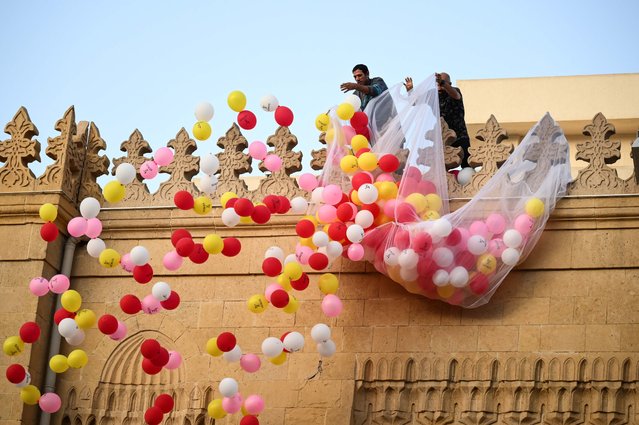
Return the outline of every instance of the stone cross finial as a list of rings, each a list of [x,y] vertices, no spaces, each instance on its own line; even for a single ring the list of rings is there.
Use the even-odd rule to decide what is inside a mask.
[[[100,186],[96,182],[97,178],[108,173],[108,169],[110,161],[106,155],[99,155],[99,151],[106,150],[106,142],[102,139],[98,128],[94,123],[80,122],[77,127],[86,129],[88,125],[88,138],[85,158],[80,191],[79,198],[81,200],[88,196],[101,200],[103,199]],[[83,134],[86,132],[83,130]]]
[[[134,166],[136,170],[136,178],[127,186],[125,197],[122,202],[129,204],[135,203],[144,204],[153,198],[150,193],[146,184],[144,183],[139,171],[142,164],[150,159],[143,155],[152,153],[152,149],[139,130],[135,129],[128,139],[121,143],[120,150],[126,153],[126,156],[113,159],[112,175],[114,175],[118,166],[123,163],[128,163]]]
[[[216,195],[216,199],[225,192],[233,192],[242,197],[246,197],[249,193],[248,188],[245,182],[238,177],[242,174],[252,172],[252,159],[249,155],[242,152],[249,147],[246,139],[242,134],[238,126],[234,123],[224,136],[218,139],[217,145],[224,150],[217,154],[220,164],[220,168]]]
[[[5,163],[0,169],[0,187],[5,189],[26,188],[32,187],[35,181],[35,175],[29,168],[30,163],[36,161],[40,161],[40,145],[39,141],[31,139],[39,134],[38,130],[31,120],[26,108],[20,107],[12,119],[5,127],[4,131],[11,136],[9,139],[0,142],[0,161]]]
[[[162,200],[168,203],[172,204],[174,194],[181,190],[194,191],[194,185],[191,180],[199,171],[199,157],[191,155],[197,148],[196,142],[191,138],[186,130],[183,127],[177,134],[175,138],[170,140],[166,145],[174,150],[174,159],[169,165],[160,167],[160,172],[171,174],[169,180],[161,183],[157,192],[154,196],[156,200]]]
[[[294,178],[290,177],[292,173],[300,171],[302,167],[301,163],[302,153],[291,150],[297,145],[297,138],[290,131],[288,127],[279,126],[274,135],[269,136],[266,143],[275,149],[268,154],[274,154],[280,157],[282,161],[282,166],[280,170],[273,172],[260,182],[260,185],[254,195],[256,201],[270,194],[275,194],[285,196],[290,199],[297,196],[303,196],[305,193],[298,187]],[[260,164],[260,170],[267,171],[262,162]]]

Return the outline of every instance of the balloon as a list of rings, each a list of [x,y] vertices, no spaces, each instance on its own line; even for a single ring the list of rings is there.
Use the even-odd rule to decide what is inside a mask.
[[[80,349],[76,349],[71,352],[68,356],[67,361],[70,367],[75,368],[81,368],[85,366],[88,362],[88,356],[84,351]]]
[[[163,413],[168,414],[174,407],[174,400],[172,396],[168,394],[161,394],[154,400],[154,406],[159,408]]]
[[[24,380],[27,374],[26,370],[22,365],[16,364],[12,364],[6,368],[6,376],[8,381],[14,384],[18,384]]]
[[[40,392],[38,388],[32,385],[28,385],[21,389],[20,393],[20,397],[23,402],[28,405],[33,405],[37,404],[40,397]]]
[[[233,227],[240,223],[240,217],[235,211],[233,208],[226,208],[222,213],[221,217],[223,224],[224,224],[228,227]]]
[[[87,220],[87,227],[85,232],[86,236],[87,236],[92,239],[96,238],[101,234],[102,230],[102,224],[100,220],[96,218],[91,218]]]
[[[263,96],[260,100],[260,106],[263,110],[267,112],[274,112],[279,105],[279,102],[275,96],[271,94],[270,94]]]
[[[356,111],[350,121],[351,126],[357,129],[362,129],[367,127],[368,123],[368,116],[362,111]],[[361,105],[361,101],[359,106],[353,105],[356,110],[360,109]],[[358,100],[360,99],[356,96]]]
[[[357,158],[353,155],[346,155],[340,159],[340,167],[343,172],[347,174],[351,174],[356,172],[359,168]]]
[[[348,247],[347,252],[348,258],[353,261],[361,261],[364,257],[365,252],[363,247],[361,244],[357,243],[353,243]]]
[[[383,171],[387,173],[391,173],[395,172],[398,168],[400,164],[399,159],[395,155],[389,154],[385,154],[379,158],[379,168]]]
[[[534,218],[527,214],[520,214],[515,220],[514,224],[514,228],[523,236],[529,235],[532,230],[534,226],[535,222]]]
[[[69,278],[65,275],[61,274],[57,274],[52,277],[49,281],[49,290],[57,294],[61,294],[67,290],[70,286],[70,282]]]
[[[314,341],[318,343],[326,341],[330,339],[331,335],[331,331],[328,325],[322,323],[318,323],[312,327],[311,332],[311,337]]]
[[[251,373],[257,372],[261,366],[261,362],[258,356],[254,354],[249,353],[243,355],[240,360],[240,365],[244,371]]]
[[[203,121],[208,122],[213,118],[214,114],[214,107],[208,102],[201,102],[196,105],[195,111],[195,116],[198,121]]]
[[[134,270],[135,266],[131,260],[130,255],[129,253],[126,253],[120,257],[120,264],[123,270],[128,271],[126,272],[132,273]]]
[[[202,215],[208,214],[212,209],[212,200],[207,196],[200,196],[196,198],[195,197],[194,202],[193,209],[197,214]]]
[[[151,359],[159,354],[162,348],[161,344],[155,339],[150,338],[144,340],[140,347],[140,351],[143,357]]]
[[[25,343],[34,343],[39,337],[41,332],[39,326],[34,322],[25,322],[20,328],[19,333],[20,339]]]
[[[222,252],[224,246],[222,238],[216,234],[208,234],[204,239],[203,244],[202,244],[207,253],[212,254],[218,254]]]
[[[99,257],[99,261],[102,266],[106,268],[112,268],[116,266],[120,263],[120,256],[118,252],[111,248],[107,248],[100,253]]]
[[[510,248],[517,248],[521,245],[523,241],[523,237],[518,231],[513,229],[509,229],[504,233],[502,238],[505,245]]]
[[[271,213],[267,206],[263,205],[256,205],[250,217],[255,223],[260,224],[264,224],[269,221],[271,217]]]
[[[227,99],[228,106],[234,111],[240,113],[245,107],[247,102],[245,94],[238,90],[230,92]]]
[[[216,341],[218,348],[223,352],[228,352],[232,350],[237,344],[236,337],[230,332],[224,332],[219,334]]]
[[[142,299],[141,304],[143,312],[147,314],[155,314],[162,310],[160,302],[152,295],[148,295]]]
[[[286,361],[287,357],[287,353],[284,351],[282,351],[278,356],[271,358],[269,358],[269,362],[270,362],[275,365],[281,365]]]
[[[137,173],[135,168],[131,163],[123,162],[117,166],[115,173],[115,177],[120,184],[125,185],[130,184],[135,178]]]
[[[67,290],[62,294],[61,299],[61,304],[64,309],[71,312],[76,312],[80,309],[82,302],[82,297],[77,291],[73,290]]]
[[[118,320],[118,326],[116,331],[110,335],[109,336],[112,340],[119,341],[125,338],[127,333],[127,328],[124,322]]]
[[[312,174],[308,173],[303,173],[305,174],[300,175],[298,181],[299,187],[304,190],[308,192],[312,191],[318,186],[318,182],[316,177]]]
[[[336,112],[337,116],[342,120],[350,120],[353,116],[355,112],[355,109],[352,104],[348,103],[349,102],[344,102],[337,107]]]
[[[436,271],[433,275],[433,282],[436,286],[441,287],[446,286],[448,283],[450,279],[449,273],[445,270],[441,269]]]
[[[365,235],[364,229],[360,225],[356,224],[352,224],[348,226],[346,234],[348,240],[352,242],[353,243],[360,243],[363,239]]]
[[[236,394],[235,396],[231,397],[224,397],[222,400],[222,406],[226,412],[232,414],[236,413],[240,411],[242,406],[242,398],[240,394]]]
[[[64,373],[69,367],[67,357],[63,355],[59,354],[50,358],[49,365],[50,369],[56,373]]]
[[[321,304],[321,308],[324,314],[328,317],[337,317],[342,312],[343,306],[342,302],[335,294],[329,294],[324,297]]]
[[[242,129],[249,130],[253,129],[256,125],[257,119],[254,113],[248,110],[244,110],[239,113],[237,117],[237,121],[239,125]]]
[[[353,106],[354,110],[359,110],[361,107],[361,100],[357,95],[353,94],[349,94],[345,96],[344,102],[349,103]]]
[[[258,160],[262,160],[266,157],[267,153],[267,147],[263,142],[259,141],[254,141],[249,145],[249,149],[248,151],[250,156],[254,159]]]
[[[371,204],[378,200],[379,193],[377,187],[372,184],[362,184],[357,191],[358,199],[364,204]]]
[[[183,263],[183,258],[175,250],[169,252],[164,255],[163,260],[163,264],[165,268],[169,270],[174,271],[179,269]]]
[[[284,347],[282,342],[280,339],[273,337],[267,337],[262,343],[261,348],[264,355],[269,358],[273,358],[279,356],[283,351]]]
[[[104,241],[99,238],[95,238],[90,240],[87,244],[87,251],[90,256],[94,258],[99,258],[101,252],[105,250],[106,249],[106,245]]]
[[[264,409],[265,404],[263,398],[258,395],[249,395],[244,401],[244,407],[249,414],[254,415],[259,415]]]
[[[330,120],[329,116],[327,114],[323,113],[317,116],[315,120],[315,125],[318,130],[324,132],[329,128]]]
[[[464,287],[467,285],[469,278],[469,274],[466,268],[458,266],[452,269],[449,274],[450,284],[455,287],[460,288]]]
[[[169,284],[165,282],[158,282],[153,285],[152,290],[152,296],[159,301],[164,301],[168,299],[171,293],[171,288]]]
[[[82,329],[78,329],[74,334],[69,337],[65,337],[65,339],[69,345],[73,346],[77,346],[83,343],[85,339],[86,335]]]
[[[50,203],[44,203],[39,209],[39,215],[42,220],[46,222],[54,222],[57,217],[57,207]]]
[[[161,147],[155,152],[154,157],[154,162],[159,166],[167,166],[173,161],[174,155],[173,151],[167,147]]]
[[[294,116],[292,111],[288,107],[284,106],[278,106],[275,111],[274,115],[276,123],[281,126],[286,127],[290,126],[294,120]]]
[[[239,345],[235,345],[235,347],[231,350],[227,352],[223,353],[223,358],[227,361],[231,363],[235,362],[239,362],[242,356],[242,351],[240,346]]]
[[[322,357],[328,357],[332,356],[335,352],[336,351],[336,347],[335,343],[331,340],[329,338],[329,340],[322,342],[318,343],[317,345],[317,349],[319,353]]]
[[[31,384],[31,376],[29,372],[26,372],[24,378],[20,382],[15,384],[15,386],[19,388],[23,388]]]
[[[211,127],[209,123],[204,121],[199,121],[194,124],[192,131],[194,136],[197,140],[204,141],[208,139],[211,135],[212,131]]]
[[[167,349],[163,347],[161,347],[159,351],[152,357],[150,359],[153,364],[160,367],[164,367],[168,362],[170,358],[170,355]]]
[[[544,214],[545,207],[543,202],[537,198],[531,198],[526,201],[525,206],[525,212],[530,216],[534,218],[538,218]]]
[[[79,329],[88,329],[92,327],[96,324],[97,320],[96,313],[89,309],[83,309],[78,311],[74,319],[78,325]]]
[[[159,407],[153,406],[145,410],[144,417],[145,423],[149,425],[159,425],[163,420],[163,415],[162,411]]]
[[[298,332],[294,331],[289,333],[284,337],[283,341],[283,345],[286,350],[290,352],[295,352],[299,351],[303,348],[304,344],[304,338],[302,334]]]
[[[234,203],[233,208],[238,215],[242,217],[246,217],[251,215],[255,207],[251,200],[244,198],[238,198],[236,202]]]
[[[98,328],[104,335],[109,335],[113,333],[117,330],[118,322],[116,318],[112,315],[108,314],[103,314],[98,321]]]
[[[267,170],[271,172],[276,172],[280,170],[282,166],[282,160],[278,155],[272,154],[268,154],[264,159],[264,165]]]
[[[48,280],[42,277],[36,277],[31,280],[29,284],[29,288],[32,294],[36,296],[41,296],[46,295],[49,291],[49,284]]]
[[[64,308],[59,308],[54,314],[54,322],[55,322],[57,326],[62,320],[66,318],[70,318],[72,319],[77,315],[74,313],[66,311]]]
[[[180,302],[180,297],[178,293],[172,290],[169,296],[166,300],[160,302],[160,304],[164,309],[169,310],[173,310],[177,308],[179,306]]]
[[[277,308],[282,308],[286,306],[289,302],[289,294],[282,289],[277,289],[271,293],[270,301],[273,306]]]
[[[67,229],[70,235],[74,237],[80,237],[84,235],[87,228],[87,219],[82,217],[73,217],[67,225]]]
[[[236,238],[230,237],[223,239],[223,244],[224,246],[221,252],[224,256],[230,257],[234,257],[240,252],[241,248],[241,242]]]
[[[40,230],[40,234],[42,239],[47,242],[51,242],[55,240],[57,237],[59,233],[57,226],[53,223],[52,222],[48,222],[48,223],[43,224]]]
[[[211,417],[215,419],[220,419],[224,418],[228,413],[224,410],[222,406],[222,399],[215,399],[211,401],[207,407],[207,414]]]
[[[457,179],[458,183],[462,186],[466,185],[472,181],[472,178],[475,173],[474,169],[470,167],[466,167],[459,171],[457,175]]]
[[[195,242],[189,237],[184,237],[179,240],[175,245],[177,254],[182,257],[187,257],[191,255],[195,248]]]
[[[477,234],[472,236],[468,240],[467,245],[468,251],[472,254],[476,255],[480,255],[487,251],[488,245],[485,238],[482,236]]]
[[[329,237],[326,233],[322,231],[318,231],[313,234],[312,239],[313,244],[318,247],[326,247],[329,241]],[[322,206],[326,208],[326,205]],[[321,221],[324,222],[324,220]]]
[[[118,181],[114,180],[106,184],[103,189],[103,196],[106,201],[113,204],[120,202],[124,198],[125,194],[125,186]]]
[[[520,252],[516,249],[512,247],[510,247],[505,249],[502,253],[501,258],[503,263],[509,266],[514,266],[519,262],[520,256]]]
[[[359,168],[365,171],[374,171],[378,166],[378,159],[376,154],[372,152],[366,152],[359,156],[358,160],[358,164]]]
[[[152,160],[148,160],[143,163],[140,167],[140,175],[145,179],[152,179],[156,177],[158,173],[159,169],[157,163],[156,163]]]
[[[223,353],[219,348],[217,344],[217,338],[210,338],[207,342],[205,347],[208,354],[212,356],[217,357],[221,356]]]
[[[358,211],[355,217],[355,223],[362,227],[364,229],[366,229],[372,226],[374,222],[374,218],[373,214],[369,211],[365,210]]]
[[[291,209],[294,214],[301,214],[305,212],[307,210],[308,206],[308,202],[302,197],[294,197],[291,201]]]
[[[470,280],[469,286],[472,292],[477,295],[481,295],[485,293],[488,289],[488,277],[481,273],[476,273]]]
[[[200,158],[200,171],[208,175],[212,175],[216,174],[219,169],[220,164],[219,160],[215,154],[209,153]],[[222,202],[223,206],[226,203]]]
[[[226,397],[233,397],[238,391],[239,387],[238,383],[235,379],[227,377],[222,379],[219,384],[219,390],[222,395]]]
[[[155,375],[159,373],[162,369],[162,366],[158,366],[153,363],[150,358],[144,358],[142,362],[142,368],[144,372],[150,375]]]

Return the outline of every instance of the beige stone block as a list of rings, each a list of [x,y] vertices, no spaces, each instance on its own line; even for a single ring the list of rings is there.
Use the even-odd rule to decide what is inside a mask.
[[[409,325],[438,325],[441,321],[441,314],[442,304],[438,302],[422,297],[413,295],[408,301],[409,309]]]
[[[198,315],[198,327],[202,328],[219,327],[222,323],[223,313],[223,309],[224,303],[221,301],[214,301],[212,302],[203,302],[198,306],[199,310]]]
[[[480,351],[491,351],[504,352],[517,351],[519,339],[519,330],[517,326],[479,326],[478,349]]]
[[[574,320],[574,324],[587,324],[606,323],[606,314],[609,301],[607,298],[595,297],[587,297],[583,298],[579,298],[575,299]]]
[[[345,352],[364,353],[371,351],[373,342],[373,328],[369,327],[347,327],[343,328],[343,337],[341,351]]]
[[[442,326],[432,330],[431,350],[435,352],[442,352],[449,353],[465,351],[475,351],[478,347],[478,326]]]
[[[506,277],[499,286],[490,302],[493,303],[498,301],[506,303],[511,301],[512,299],[527,298],[532,297],[536,287],[540,280],[534,272],[513,269]]]
[[[322,375],[323,379],[333,380],[354,379],[355,375],[355,355],[352,353],[339,353],[339,352],[330,357],[322,359],[323,369]]]
[[[297,407],[286,409],[284,422],[281,423],[284,425],[307,424],[325,424],[326,408],[315,408]]]
[[[532,325],[530,326],[519,326],[518,352],[536,352],[540,350],[541,344],[541,326]]]
[[[289,328],[293,326],[295,317],[271,306],[264,312],[260,314],[251,313],[247,307],[245,301],[232,301],[230,302],[224,302],[222,324],[226,327],[261,326],[267,323],[271,326],[284,326]]]
[[[550,301],[549,320],[547,321],[551,324],[573,324],[574,311],[575,307],[574,306],[575,302],[574,298],[570,297],[559,297],[555,298],[551,298]]]
[[[635,352],[639,352],[639,324],[630,324],[628,325],[619,325],[618,327],[620,331],[620,350],[624,351]]]
[[[504,305],[500,302],[491,302],[474,309],[465,309],[461,311],[461,325],[502,325]]]
[[[380,325],[407,325],[409,321],[409,306],[392,299],[376,299],[374,300],[366,300],[364,310],[364,323],[371,326]]]
[[[342,300],[343,306],[343,310],[337,318],[337,326],[358,326],[371,324],[365,317],[366,305],[367,301],[359,300]]]
[[[334,406],[339,402],[341,395],[341,384],[340,380],[322,379],[320,380],[312,380],[306,381],[300,389],[298,402],[299,406],[303,406],[308,408],[321,407],[330,407]]]
[[[426,352],[430,350],[432,331],[432,327],[420,326],[399,326],[397,329],[397,352]]]
[[[397,348],[397,327],[393,326],[377,326],[373,328],[373,343],[372,352],[377,353],[394,353]]]
[[[330,407],[326,409],[325,425],[349,425],[351,422],[351,408],[345,407]]]
[[[343,300],[353,299],[354,300],[361,300],[379,298],[380,290],[381,286],[387,283],[380,277],[371,272],[366,274],[342,274],[340,281],[340,286],[338,294]],[[316,284],[317,278],[312,282]]]
[[[504,314],[503,323],[507,325],[528,324],[544,324],[548,323],[550,310],[550,302],[549,298],[528,298],[524,299],[514,299],[504,305]]]
[[[585,351],[585,327],[576,325],[545,325],[541,327],[541,337],[540,342],[541,350],[548,351]]]
[[[523,263],[518,266],[519,269],[561,269],[570,267],[570,258],[572,250],[574,246],[574,232],[562,231],[543,232],[537,244]]]
[[[461,319],[464,309],[460,307],[450,305],[440,301],[431,301],[439,304],[441,308],[441,325],[457,325],[461,324]]]
[[[585,325],[586,347],[585,351],[619,351],[621,348],[621,330],[618,325]]]

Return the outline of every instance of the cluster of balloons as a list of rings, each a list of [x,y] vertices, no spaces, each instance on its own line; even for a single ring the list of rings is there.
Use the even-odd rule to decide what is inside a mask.
[[[208,196],[210,196],[216,191],[218,183],[218,178],[216,174],[219,170],[220,164],[217,156],[211,153],[203,155],[200,159],[200,171],[204,174],[196,180],[196,185],[201,192]],[[194,211],[201,213],[201,209]]]
[[[239,384],[234,378],[226,377],[220,381],[218,388],[223,398],[219,399],[215,399],[210,402],[207,408],[208,415],[215,419],[222,419],[228,414],[234,414],[241,411],[243,415],[239,425],[259,425],[259,421],[257,417],[264,409],[265,403],[261,396],[253,394],[244,398],[239,391]]]
[[[224,209],[221,215],[221,219],[224,225],[228,227],[234,227],[240,223],[247,224],[255,223],[258,224],[266,224],[270,219],[272,214],[285,214],[291,211],[297,213],[304,210],[308,205],[304,199],[300,197],[290,200],[284,196],[276,195],[267,195],[261,202],[256,204],[247,198],[241,198],[236,194],[232,192],[226,192],[220,197],[221,204]]]
[[[168,414],[173,410],[174,406],[174,401],[173,397],[169,394],[161,394],[156,397],[153,405],[145,411],[144,418],[145,422],[149,425],[159,425],[164,418],[164,414]]]
[[[143,357],[142,363],[141,365],[144,372],[150,375],[154,375],[160,373],[163,367],[170,371],[177,368],[182,364],[182,357],[180,353],[172,350],[168,350],[164,347],[155,339],[145,339],[140,346],[140,351]]]
[[[54,222],[57,217],[57,207],[50,203],[44,203],[39,209],[39,215],[41,219],[45,222],[42,226],[40,230],[40,234],[42,239],[47,242],[52,242],[58,237],[59,231],[57,227]]]
[[[32,405],[38,404],[43,411],[49,413],[55,413],[61,408],[61,399],[56,393],[52,392],[41,394],[39,390],[36,386],[30,384],[31,377],[28,371],[20,364],[10,364],[6,370],[6,379],[20,389],[20,398],[25,404]]]
[[[234,257],[241,251],[241,243],[238,239],[233,237],[223,238],[216,234],[208,234],[201,243],[196,243],[193,239],[192,235],[185,229],[176,229],[171,236],[171,240],[174,250],[167,252],[163,258],[163,264],[166,269],[173,271],[177,270],[182,266],[184,258],[189,258],[194,264],[201,264],[207,261],[210,255],[222,254],[227,257]]]
[[[108,336],[115,341],[119,341],[125,338],[127,334],[127,328],[124,322],[118,319],[114,316],[110,314],[103,314],[98,321],[98,328],[103,334]]]
[[[278,155],[274,154],[268,154],[267,152],[268,148],[267,148],[266,144],[260,141],[253,141],[249,146],[249,154],[252,158],[263,162],[264,166],[268,171],[272,172],[276,172],[280,170],[283,164],[282,160]]]
[[[206,102],[200,102],[196,107],[195,112],[195,116],[197,121],[194,125],[192,130],[194,137],[198,140],[203,141],[208,139],[211,135],[212,131],[209,121],[213,118],[214,114],[214,107],[210,103]]]
[[[49,363],[49,367],[56,373],[63,373],[67,371],[70,367],[79,369],[85,366],[88,362],[88,357],[85,351],[80,349],[76,349],[71,351],[68,356],[60,354],[55,355],[50,359]]]
[[[39,326],[34,322],[25,322],[20,328],[18,336],[10,336],[5,339],[3,343],[3,350],[6,355],[11,356],[16,356],[22,353],[25,348],[25,343],[31,344],[37,341],[41,332]]]

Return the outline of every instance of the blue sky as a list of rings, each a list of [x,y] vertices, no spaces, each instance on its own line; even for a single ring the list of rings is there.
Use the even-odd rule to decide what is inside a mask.
[[[199,1],[72,1],[7,1],[0,6],[2,55],[0,62],[0,122],[9,122],[19,107],[26,106],[40,133],[43,164],[51,162],[44,153],[47,137],[55,136],[54,124],[70,105],[75,105],[77,120],[94,121],[109,146],[108,157],[121,156],[119,146],[137,127],[154,149],[164,146],[183,127],[192,130],[195,104],[205,99],[214,105],[213,134],[209,141],[199,143],[195,155],[219,151],[214,142],[231,126],[236,114],[226,106],[226,97],[231,90],[242,90],[248,96],[247,108],[257,113],[258,127],[244,133],[249,141],[264,140],[277,129],[272,114],[261,111],[258,102],[264,94],[273,94],[296,114],[291,130],[299,139],[298,149],[306,154],[318,146],[314,117],[344,99],[338,84],[352,80],[351,69],[355,63],[367,63],[373,76],[382,76],[390,86],[409,74],[419,81],[435,71],[449,71],[453,80],[639,72],[638,35],[636,29],[639,1],[472,1],[440,2],[424,1],[312,2],[300,1],[243,2]],[[307,168],[310,158],[305,154],[304,164]]]

